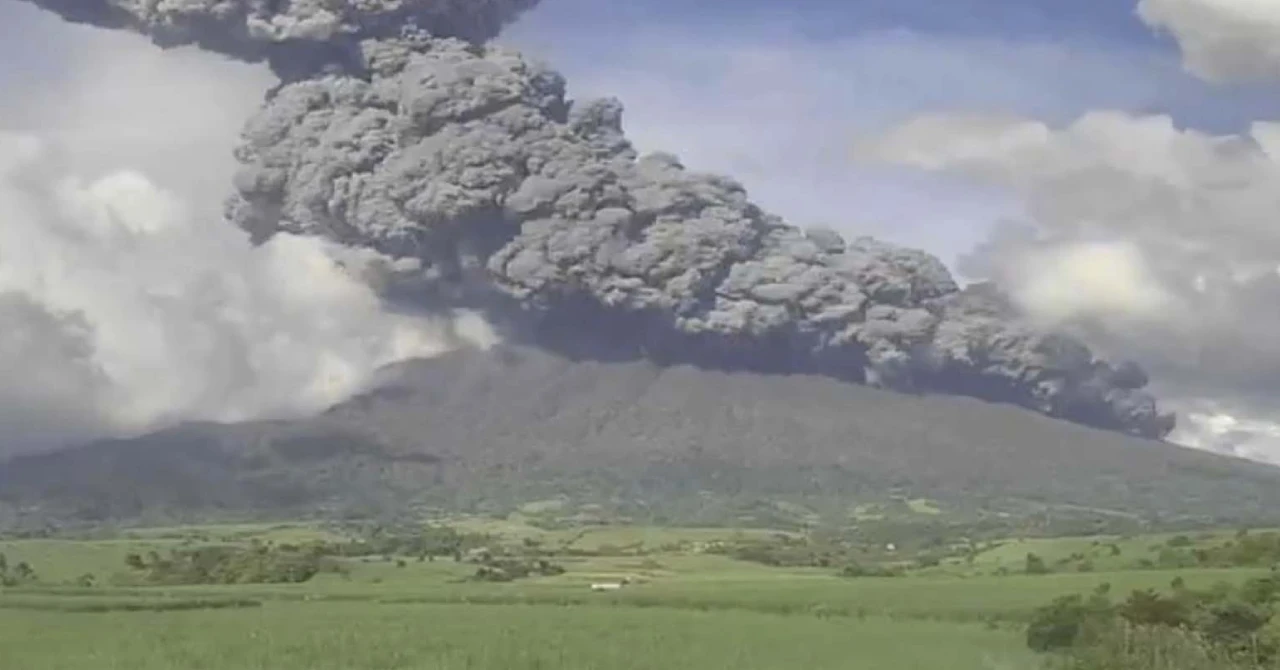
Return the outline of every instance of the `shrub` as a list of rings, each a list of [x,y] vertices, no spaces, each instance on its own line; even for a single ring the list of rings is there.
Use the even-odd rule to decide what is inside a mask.
[[[477,581],[506,582],[537,575],[542,576],[553,576],[565,573],[565,569],[561,566],[544,559],[529,560],[511,559],[497,559],[489,558],[477,569],[472,578]]]
[[[1078,595],[1059,597],[1047,605],[1036,610],[1026,630],[1026,643],[1032,650],[1043,652],[1069,648],[1076,645],[1086,636],[1097,631],[1114,620],[1114,612],[1105,598],[1096,595],[1088,599]]]
[[[1027,575],[1039,575],[1048,574],[1050,570],[1041,557],[1033,553],[1028,553],[1025,560],[1025,566],[1024,570]]]
[[[1280,576],[1253,580],[1237,588],[1224,583],[1203,591],[1192,591],[1180,580],[1174,580],[1172,594],[1166,595],[1150,590],[1133,591],[1124,602],[1112,607],[1101,587],[1090,597],[1066,596],[1036,610],[1026,630],[1026,644],[1037,652],[1062,651],[1063,667],[1078,670],[1253,670],[1276,667],[1280,656],[1280,622],[1275,615],[1280,596]]]
[[[853,578],[866,577],[874,577],[883,578],[900,577],[906,573],[899,567],[869,566],[865,566],[856,562],[851,562],[844,567],[839,574],[843,577]]]
[[[199,584],[301,583],[309,580],[323,570],[342,572],[342,567],[311,552],[288,551],[260,544],[249,547],[225,546],[212,546],[174,550],[164,557],[152,551],[146,558],[131,553],[125,560],[126,567],[141,573],[145,580],[153,583],[174,585]]]
[[[14,586],[37,581],[37,575],[35,569],[28,563],[24,561],[11,565],[4,554],[0,552],[0,586]]]

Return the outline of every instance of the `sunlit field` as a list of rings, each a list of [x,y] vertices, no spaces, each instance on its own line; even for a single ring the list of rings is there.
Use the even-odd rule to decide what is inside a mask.
[[[910,621],[826,619],[735,611],[702,612],[662,608],[638,609],[585,606],[393,605],[365,603],[276,603],[254,609],[155,613],[79,614],[0,612],[0,648],[5,649],[5,667],[57,670],[221,668],[277,670],[438,668],[511,670],[544,669],[778,669],[895,668],[908,669],[1015,667],[1029,658],[1016,636],[971,625]]]
[[[1023,630],[1030,613],[1054,598],[1107,586],[1117,592],[1165,588],[1176,578],[1189,588],[1204,588],[1266,574],[1264,569],[1133,570],[1116,561],[1112,570],[1027,575],[1004,570],[1035,550],[1051,561],[1114,542],[1104,538],[1013,541],[989,549],[967,563],[951,562],[892,578],[850,578],[825,568],[767,566],[699,550],[706,543],[769,537],[760,531],[607,527],[573,531],[543,531],[516,523],[470,521],[459,526],[488,533],[514,546],[552,546],[564,573],[496,583],[473,580],[476,565],[453,556],[370,556],[343,559],[345,574],[322,574],[298,584],[152,585],[138,582],[125,567],[126,556],[208,544],[256,545],[341,539],[336,533],[305,525],[192,527],[127,531],[111,539],[0,541],[8,565],[25,562],[36,569],[35,579],[0,590],[0,644],[7,668],[87,669],[417,668],[786,669],[1037,668],[1042,661],[1025,647]],[[1133,558],[1168,541],[1162,536],[1125,539],[1121,554]],[[590,589],[597,582],[626,582],[626,588],[603,593]]]

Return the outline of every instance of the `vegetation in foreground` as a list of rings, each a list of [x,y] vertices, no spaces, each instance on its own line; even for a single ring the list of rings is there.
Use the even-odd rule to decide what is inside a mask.
[[[928,622],[856,621],[779,616],[747,612],[704,612],[658,609],[535,606],[429,605],[381,605],[366,603],[287,603],[254,610],[144,613],[113,617],[0,611],[0,647],[5,650],[5,667],[56,670],[223,668],[241,670],[378,670],[432,668],[448,670],[722,669],[765,670],[875,668],[981,670],[1027,659],[1011,635],[973,625]],[[926,637],[934,644],[916,644]]]
[[[1026,644],[1035,651],[1060,653],[1057,660],[1062,667],[1088,670],[1164,668],[1171,670],[1207,668],[1250,670],[1280,667],[1280,575],[1278,571],[1268,576],[1251,579],[1239,585],[1221,583],[1205,590],[1188,589],[1182,579],[1174,579],[1167,594],[1151,589],[1132,591],[1123,601],[1112,602],[1107,584],[1088,595],[1063,596],[1036,611],[1026,629]]]
[[[481,517],[442,519],[426,524],[286,524],[138,529],[86,538],[0,540],[0,553],[11,577],[0,591],[0,645],[16,659],[14,668],[288,668],[292,667],[449,668],[779,668],[805,667],[936,668],[1115,670],[1132,668],[1257,670],[1276,657],[1270,646],[1272,596],[1280,587],[1270,568],[1280,560],[1280,534],[1232,531],[1161,535],[989,540],[926,534],[884,544],[857,533],[607,526],[541,527],[515,515],[505,520]],[[1028,624],[1046,631],[1078,614],[1080,625],[1068,644],[1027,644]],[[1214,632],[1260,620],[1266,620],[1229,645]],[[605,594],[591,590],[598,583],[619,585]],[[1181,611],[1174,626],[1159,617]],[[1184,665],[1198,658],[1217,665]],[[912,644],[924,635],[937,644]]]

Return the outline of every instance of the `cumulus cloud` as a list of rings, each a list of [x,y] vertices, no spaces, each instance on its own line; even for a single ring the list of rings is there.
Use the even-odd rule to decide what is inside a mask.
[[[1151,371],[1156,388],[1187,411],[1181,441],[1218,446],[1247,432],[1266,442],[1273,431],[1258,429],[1260,416],[1280,410],[1264,400],[1280,381],[1280,318],[1273,307],[1280,298],[1280,230],[1275,224],[1280,205],[1280,156],[1275,151],[1275,125],[1257,123],[1250,135],[1217,136],[1179,127],[1168,117],[1094,111],[1061,128],[1032,120],[958,114],[921,116],[859,147],[862,156],[927,170],[942,171],[1010,190],[1025,204],[1023,224],[1006,226],[968,259],[965,270],[1008,286],[1024,310],[1045,322],[1069,325],[1103,350],[1133,356]],[[1250,455],[1258,451],[1257,439],[1248,439]]]
[[[918,117],[861,146],[862,155],[930,171],[943,171],[1007,188],[1025,204],[1024,225],[1004,226],[965,261],[966,271],[1010,285],[1025,308],[1044,319],[1069,324],[1102,349],[1130,352],[1151,370],[1157,387],[1185,417],[1174,439],[1190,445],[1280,462],[1280,406],[1271,399],[1280,379],[1280,320],[1274,308],[1280,298],[1280,232],[1275,219],[1280,207],[1280,122],[1254,121],[1246,133],[1215,135],[1177,126],[1169,116],[1090,111],[1063,128],[1027,118],[937,114]],[[1174,37],[1187,71],[1211,83],[1280,82],[1280,4],[1264,0],[1139,0],[1136,13],[1147,24]]]
[[[187,51],[164,56],[137,37],[85,35],[91,45],[72,55],[75,76],[8,98],[0,116],[0,177],[0,381],[0,455],[101,436],[133,433],[186,420],[232,421],[316,411],[351,394],[370,381],[380,366],[409,357],[429,356],[462,343],[488,344],[491,337],[482,321],[468,314],[455,319],[389,310],[360,275],[380,259],[315,238],[281,235],[258,247],[221,217],[220,203],[230,182],[232,137],[269,78],[263,72]]]
[[[1211,401],[1202,401],[1187,408],[1184,413],[1192,428],[1179,434],[1180,441],[1187,446],[1213,451],[1224,452],[1256,460],[1277,462],[1277,445],[1280,445],[1280,423],[1263,418],[1241,418],[1239,405],[1228,410]]]
[[[231,149],[243,120],[255,110],[263,94],[276,80],[263,66],[247,66],[191,49],[159,50],[133,35],[65,24],[56,17],[22,5],[5,6],[0,21],[13,28],[0,47],[0,58],[17,66],[0,73],[3,101],[0,105],[0,130],[39,136],[59,152],[65,165],[90,178],[126,168],[141,172],[163,189],[174,193],[199,212],[216,212],[226,192],[225,185],[235,164]]]
[[[1269,80],[1280,76],[1280,4],[1269,0],[1139,0],[1137,14],[1150,26],[1170,33],[1178,42],[1183,52],[1185,65],[1190,72],[1212,81]]]
[[[375,293],[334,262],[333,245],[314,238],[280,235],[261,247],[252,247],[245,234],[211,217],[191,211],[140,173],[122,170],[88,182],[63,171],[34,137],[0,135],[0,207],[5,212],[0,231],[0,292],[5,328],[0,367],[13,372],[0,381],[0,426],[9,441],[20,445],[147,429],[180,420],[199,419],[231,421],[319,410],[359,389],[379,366],[409,357],[433,355],[448,347],[447,329],[425,318],[387,313]]]
[[[1157,319],[1168,310],[1176,307],[1175,298],[1158,283],[1138,246],[1126,241],[1094,242],[1083,241],[1040,249],[1032,249],[1009,260],[1003,269],[1000,285],[1006,286],[1023,309],[1051,327],[1081,317]]]

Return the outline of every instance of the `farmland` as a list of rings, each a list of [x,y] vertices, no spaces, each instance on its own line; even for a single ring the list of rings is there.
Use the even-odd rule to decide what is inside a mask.
[[[851,578],[833,567],[762,564],[732,556],[724,545],[776,542],[795,547],[798,535],[752,531],[609,526],[546,531],[514,519],[453,519],[450,527],[487,538],[486,551],[533,552],[563,571],[508,580],[477,580],[476,551],[453,555],[401,554],[342,556],[337,570],[324,570],[300,583],[149,583],[126,565],[129,556],[159,556],[209,545],[258,548],[345,541],[343,531],[305,524],[184,527],[120,531],[109,537],[18,539],[0,542],[7,565],[27,564],[35,574],[0,591],[0,644],[8,667],[77,670],[81,668],[273,668],[611,668],[1032,668],[1041,662],[1024,645],[1023,628],[1034,610],[1056,597],[1089,591],[1105,583],[1117,592],[1164,588],[1177,578],[1191,589],[1267,575],[1267,568],[1135,569],[1135,562],[1153,564],[1171,537],[1027,539],[985,545],[969,558],[909,564],[897,578]],[[1042,557],[1049,574],[1024,574],[1028,553]],[[594,594],[588,586],[600,581],[626,584],[618,591]],[[1091,572],[1076,569],[1083,556],[1098,557]],[[1205,544],[1232,536],[1223,533],[1190,539]]]
[[[924,622],[820,620],[743,612],[701,612],[681,610],[503,605],[404,605],[357,603],[286,603],[254,609],[130,614],[123,616],[8,612],[0,615],[0,641],[12,666],[66,670],[85,668],[230,668],[286,670],[294,668],[478,668],[507,669],[544,668],[848,668],[853,657],[870,667],[931,668],[959,659],[962,667],[982,668],[985,658],[1017,659],[1022,652],[1015,637],[970,626]],[[924,636],[938,643],[925,647],[912,645]]]

